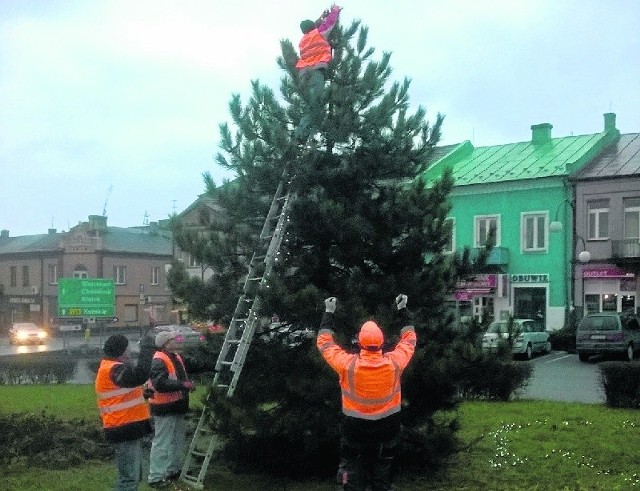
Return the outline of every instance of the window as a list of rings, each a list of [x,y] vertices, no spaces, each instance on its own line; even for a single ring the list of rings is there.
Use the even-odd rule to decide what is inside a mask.
[[[447,243],[445,245],[443,252],[446,254],[450,254],[454,252],[456,247],[455,234],[455,218],[445,218],[445,226],[450,227]]]
[[[48,280],[49,284],[56,284],[58,283],[58,279],[57,264],[50,264],[47,266],[48,272]]]
[[[489,237],[491,232],[495,233],[495,244],[496,246],[500,245],[500,215],[489,215],[487,216],[479,216],[475,217],[474,243],[475,247],[484,247]]]
[[[189,267],[197,267],[201,265],[193,255],[189,254],[188,263]]]
[[[126,284],[126,266],[114,266],[113,269],[113,276],[115,284],[117,284],[121,285]]]
[[[545,251],[547,248],[547,213],[528,213],[526,214],[522,214],[521,231],[522,237],[522,247],[523,251]]]
[[[123,322],[138,322],[138,306],[134,304],[125,304],[123,311]]]
[[[10,266],[10,286],[15,287],[17,286],[17,267],[15,266]]]
[[[75,267],[73,273],[73,278],[88,278],[88,272],[85,266],[80,264]]]
[[[151,279],[150,283],[153,285],[158,285],[159,273],[159,268],[157,267],[152,267],[151,270]]]
[[[633,239],[640,239],[640,198],[630,198],[624,200],[624,238]]]
[[[605,200],[595,200],[587,203],[588,213],[588,239],[594,240],[603,239],[607,239],[609,235],[608,221],[609,217],[609,205],[608,200],[604,199]]]
[[[29,266],[27,265],[23,265],[22,268],[22,286],[25,287],[30,285],[29,272]]]

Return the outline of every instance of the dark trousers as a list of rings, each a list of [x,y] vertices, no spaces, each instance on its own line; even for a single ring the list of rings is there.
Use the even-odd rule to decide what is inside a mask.
[[[341,460],[338,478],[345,491],[364,491],[369,489],[373,491],[388,491],[392,489],[392,478],[391,473],[393,460],[395,455],[397,444],[396,440],[388,442],[377,442],[357,443],[343,440],[341,450]]]
[[[307,93],[308,105],[305,113],[300,120],[300,124],[295,133],[297,139],[304,141],[312,134],[319,131],[325,116],[324,111],[324,90],[325,86],[326,68],[310,70],[301,75],[304,89]]]

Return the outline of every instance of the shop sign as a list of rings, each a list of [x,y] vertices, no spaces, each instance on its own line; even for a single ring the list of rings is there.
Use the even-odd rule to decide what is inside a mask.
[[[462,280],[457,283],[457,289],[483,288],[495,288],[497,284],[497,274],[479,274],[470,279],[466,280]]]
[[[479,296],[485,296],[491,294],[492,290],[488,288],[470,288],[468,289],[460,289],[455,291],[454,296],[455,300],[460,301],[471,301],[474,297]]]
[[[549,274],[512,274],[510,277],[511,282],[516,283],[549,283]]]
[[[610,278],[631,278],[631,279],[635,277],[634,273],[627,272],[620,268],[613,266],[602,266],[593,268],[583,269],[583,278],[599,278],[603,279]]]
[[[30,297],[9,297],[9,300],[8,298],[9,303],[20,304],[29,304],[35,301],[36,300]]]

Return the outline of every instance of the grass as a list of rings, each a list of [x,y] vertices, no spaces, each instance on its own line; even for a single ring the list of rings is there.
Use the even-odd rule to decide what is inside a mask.
[[[461,425],[459,435],[468,447],[454,457],[445,471],[435,477],[405,476],[397,483],[397,491],[492,490],[499,491],[538,490],[560,491],[615,490],[640,489],[640,472],[637,467],[638,453],[634,443],[640,439],[640,413],[635,410],[611,409],[601,405],[538,401],[516,401],[512,402],[469,402],[462,404],[459,410]],[[51,386],[0,386],[0,412],[38,412],[44,408],[47,413],[62,417],[97,417],[92,386],[55,385]],[[25,491],[110,490],[116,472],[112,462],[92,462],[75,469],[64,471],[29,469],[3,477],[3,489]],[[211,465],[204,489],[213,490],[243,490],[334,491],[337,487],[332,481],[297,483],[267,476],[236,475],[220,465]],[[183,486],[174,486],[173,490],[188,489]]]

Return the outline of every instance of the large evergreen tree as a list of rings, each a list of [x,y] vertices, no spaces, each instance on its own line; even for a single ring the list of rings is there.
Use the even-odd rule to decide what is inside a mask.
[[[249,101],[245,106],[236,94],[229,104],[233,125],[221,124],[221,150],[216,163],[235,172],[238,179],[217,188],[209,174],[204,174],[208,192],[224,210],[223,218],[208,225],[208,234],[195,234],[175,224],[177,243],[216,271],[208,285],[200,285],[177,267],[171,276],[171,287],[203,314],[229,321],[271,199],[284,171],[292,175],[295,194],[278,268],[264,291],[263,316],[274,313],[297,326],[318,328],[324,297],[338,296],[338,339],[347,347],[364,319],[375,317],[383,327],[388,326],[396,294],[407,293],[418,333],[418,347],[403,384],[404,462],[432,463],[454,448],[454,424],[438,425],[433,415],[439,410],[453,408],[465,359],[471,364],[476,353],[466,338],[452,329],[444,300],[459,278],[473,271],[467,257],[442,255],[449,234],[447,197],[453,182],[448,172],[431,188],[418,177],[429,161],[430,152],[438,140],[443,119],[439,114],[430,126],[424,108],[410,109],[408,80],[391,82],[390,52],[376,58],[367,43],[368,29],[356,21],[347,28],[337,27],[333,32],[334,60],[329,66],[321,128],[303,145],[291,136],[308,107],[309,96],[294,66],[298,57],[290,41],[284,39],[278,64],[284,73],[278,99],[272,90],[254,80]],[[212,397],[219,432],[227,437],[226,456],[270,471],[302,475],[335,470],[338,448],[340,401],[337,378],[320,358],[312,339],[292,347],[255,339],[233,398]],[[392,343],[399,333],[386,330],[386,338]]]

